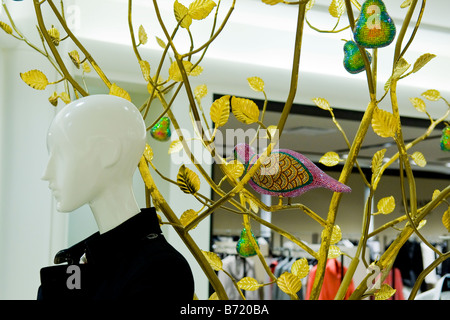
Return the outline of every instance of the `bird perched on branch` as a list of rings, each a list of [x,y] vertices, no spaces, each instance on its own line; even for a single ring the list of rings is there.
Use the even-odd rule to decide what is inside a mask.
[[[351,188],[329,176],[315,165],[313,162],[300,153],[286,149],[277,149],[272,151],[270,155],[257,170],[249,181],[250,185],[257,193],[290,198],[300,195],[314,188],[326,188],[336,192],[351,192]],[[246,173],[255,164],[260,156],[256,154],[253,148],[247,144],[241,143],[234,147],[234,158],[244,163]]]

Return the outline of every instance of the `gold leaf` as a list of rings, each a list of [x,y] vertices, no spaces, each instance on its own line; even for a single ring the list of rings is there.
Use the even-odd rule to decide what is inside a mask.
[[[57,92],[54,92],[48,99],[51,104],[56,107],[58,103],[59,94],[58,96]]]
[[[110,88],[110,90],[109,94],[123,98],[131,102],[131,98],[127,91],[121,88],[114,83],[113,83]]]
[[[207,91],[207,86],[205,84],[197,86],[194,90],[194,95],[197,100],[200,100],[207,95],[208,89]]]
[[[168,154],[170,154],[178,152],[183,149],[183,146],[180,140],[178,139],[172,141],[169,147]]]
[[[330,15],[336,18],[339,18],[345,11],[345,4],[343,0],[333,0],[330,5],[328,10],[329,10]]]
[[[159,37],[155,36],[157,42],[159,46],[163,49],[167,48],[166,47],[166,46],[165,42],[161,39]]]
[[[326,99],[322,98],[313,98],[312,101],[320,108],[324,110],[330,111],[333,109],[330,106],[329,102]]]
[[[183,226],[186,226],[193,220],[198,216],[198,214],[195,210],[191,209],[189,209],[184,212],[183,213],[180,218],[180,221]],[[197,223],[192,229],[195,229],[198,225]]]
[[[52,26],[53,27],[48,30],[47,31],[48,35],[49,35],[52,42],[55,46],[58,46],[60,42],[60,33],[56,27]]]
[[[302,258],[297,260],[292,264],[291,269],[291,273],[301,279],[307,276],[309,272],[309,264],[307,259],[306,258]]]
[[[427,162],[424,156],[421,152],[417,151],[411,155],[411,157],[416,164],[421,167],[425,167],[427,163]]]
[[[373,177],[377,176],[381,168],[383,161],[384,156],[386,151],[386,149],[382,149],[382,150],[377,151],[374,155],[372,159],[371,168],[373,175]]]
[[[67,104],[71,102],[71,100],[67,92],[62,92],[59,96],[63,102]]]
[[[208,262],[215,271],[219,271],[222,270],[223,266],[223,264],[219,256],[215,253],[201,250]]]
[[[182,75],[178,65],[177,61],[174,61],[169,68],[169,80],[173,80],[177,82],[179,82],[183,81]],[[196,76],[200,75],[203,69],[199,66],[194,67],[193,69],[193,64],[189,61],[182,61],[183,66],[188,76]]]
[[[377,290],[379,291],[375,293],[375,300],[384,300],[388,299],[393,295],[394,295],[396,291],[397,290],[392,288],[392,287],[385,283],[384,282],[381,286],[380,290]]]
[[[0,28],[4,30],[7,34],[12,34],[13,32],[13,31],[11,27],[12,26],[10,26],[4,22],[0,21]]]
[[[379,201],[377,204],[377,208],[378,212],[377,212],[372,215],[383,214],[389,214],[393,212],[395,208],[395,198],[392,196],[388,196],[390,197],[385,197],[379,200]]]
[[[310,10],[313,6],[315,2],[315,0],[309,0],[309,1],[306,6],[306,11]]]
[[[330,244],[334,244],[338,243],[341,239],[342,237],[342,233],[340,228],[338,225],[334,225],[333,228],[331,237],[330,242]],[[321,236],[323,240],[326,230],[325,228],[322,232]]]
[[[237,284],[240,289],[250,291],[254,291],[258,289],[263,285],[259,284],[257,280],[251,277],[245,277],[238,281]]]
[[[283,0],[262,0],[263,3],[270,5],[275,5],[279,3],[283,2]]]
[[[426,224],[427,220],[421,220],[418,226],[417,225],[417,230],[419,230]]]
[[[382,137],[394,137],[396,133],[397,129],[397,125],[398,123],[395,118],[393,114],[381,109],[376,107],[373,114],[372,123],[372,128],[376,134]]]
[[[201,20],[206,18],[217,4],[214,1],[210,0],[195,0],[189,5],[188,12],[189,16],[196,20]]]
[[[405,0],[401,5],[400,7],[402,8],[406,8],[410,6],[412,1],[413,0]]]
[[[243,98],[237,98],[233,96],[231,100],[232,110],[233,113],[238,120],[246,124],[251,124],[258,121],[259,115],[259,109],[255,102],[251,100]]]
[[[141,70],[143,76],[145,81],[148,82],[150,79],[150,66],[149,62],[144,60],[140,60],[139,62]]]
[[[222,126],[226,124],[229,118],[230,110],[230,97],[229,95],[225,95],[220,98],[216,99],[213,103],[210,110],[210,115],[211,119],[217,127],[218,127]]]
[[[425,53],[418,58],[414,64],[413,68],[412,73],[416,73],[417,72],[422,68],[430,61],[434,58],[436,57],[436,55],[428,53]]]
[[[188,8],[183,5],[176,0],[174,3],[174,10],[175,18],[182,28],[188,29],[192,22],[192,18],[188,13]]]
[[[143,154],[145,158],[148,162],[151,162],[153,160],[153,156],[154,156],[152,148],[151,149],[150,145],[146,144],[145,149]]]
[[[250,208],[254,213],[258,213],[259,209],[259,207],[257,203],[250,197],[245,197],[246,202],[249,204]]]
[[[450,231],[450,205],[447,210],[444,213],[442,218],[442,222],[445,228],[446,228],[449,233]]]
[[[91,71],[91,68],[88,62],[86,61],[82,64],[83,72],[88,73],[92,72]]]
[[[264,82],[261,78],[254,76],[256,77],[251,77],[247,79],[249,85],[251,89],[255,91],[260,92],[264,91]]]
[[[233,160],[229,162],[228,162],[225,167],[227,171],[227,175],[233,179],[237,179],[242,176],[242,175],[244,171],[244,165],[240,162],[237,160]]]
[[[420,98],[409,98],[410,101],[416,110],[423,113],[426,112],[426,105],[424,101]]]
[[[215,292],[212,294],[211,295],[208,300],[219,300],[219,298],[216,292]]]
[[[330,245],[329,250],[327,257],[327,259],[331,259],[339,257],[342,253],[342,252],[339,247],[338,247],[334,245]]]
[[[327,166],[331,167],[337,165],[341,160],[338,154],[334,152],[328,152],[322,156],[319,161],[321,163]]]
[[[138,35],[140,44],[146,45],[145,44],[147,43],[148,39],[147,33],[146,32],[143,26],[144,25],[140,25],[138,31]]]
[[[177,176],[177,183],[180,188],[184,193],[191,194],[195,194],[200,188],[200,181],[198,175],[184,165],[182,165],[179,170]]]
[[[384,91],[388,91],[390,87],[392,80],[392,76],[390,76],[386,82],[384,86]]]
[[[440,99],[441,97],[441,95],[439,91],[437,90],[431,89],[422,93],[422,96],[431,101],[436,101]]]
[[[397,63],[395,67],[394,71],[392,75],[392,79],[397,79],[401,77],[406,71],[410,66],[410,64],[403,58],[401,58]]]
[[[78,50],[74,50],[68,53],[71,60],[78,70],[80,67],[80,57],[78,52],[76,51]]]
[[[293,274],[289,272],[284,272],[277,280],[277,284],[280,289],[287,294],[291,296],[297,296],[297,292],[300,291],[302,284],[300,278]]]
[[[49,83],[47,78],[45,74],[38,70],[34,69],[20,74],[21,79],[28,85],[33,88],[37,90],[44,90]]]

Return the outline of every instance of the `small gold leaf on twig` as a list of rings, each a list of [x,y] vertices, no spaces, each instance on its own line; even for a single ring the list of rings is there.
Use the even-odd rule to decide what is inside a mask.
[[[157,42],[159,46],[163,49],[167,48],[166,47],[166,46],[165,42],[161,39],[159,37],[155,36]]]
[[[64,91],[65,92],[62,92],[59,96],[63,102],[67,104],[71,102],[71,100],[68,93]]]
[[[256,77],[251,77],[247,79],[249,85],[251,89],[255,91],[260,92],[264,91],[264,82],[261,78],[254,76]]]
[[[45,74],[38,70],[34,69],[20,74],[21,79],[28,85],[33,88],[37,90],[44,90],[49,83],[47,78]]]
[[[206,18],[217,4],[214,1],[210,0],[195,0],[189,5],[188,12],[189,16],[196,20],[201,20]]]
[[[393,295],[395,294],[396,290],[397,289],[394,289],[390,286],[388,284],[384,283],[383,285],[382,283],[380,290],[375,293],[375,299],[378,300],[384,300],[388,299]]]
[[[306,258],[302,258],[297,260],[292,264],[291,269],[292,274],[296,275],[297,277],[301,279],[307,276],[309,272],[309,264],[307,259]]]
[[[151,145],[146,144],[145,151],[144,149],[144,154],[143,154],[146,160],[146,161],[151,162],[152,162],[153,158],[153,151],[151,147],[149,146]]]
[[[277,284],[280,289],[287,294],[291,296],[297,297],[297,292],[299,292],[302,286],[301,279],[295,275],[289,272],[284,272],[277,280]]]
[[[183,149],[183,146],[180,140],[178,138],[177,140],[173,140],[170,144],[168,151],[168,154],[170,154],[178,152]]]
[[[371,168],[373,174],[373,178],[374,177],[378,175],[382,165],[384,156],[386,151],[386,149],[382,149],[382,150],[377,151],[374,155],[372,159]]]
[[[222,270],[223,266],[223,264],[219,256],[215,253],[201,250],[208,262],[215,271],[219,271]]]
[[[201,84],[203,85],[198,85],[194,90],[194,95],[197,100],[200,100],[207,95],[208,92],[207,87],[205,84]]]
[[[430,61],[434,58],[436,57],[436,55],[428,53],[424,53],[426,54],[421,55],[416,61],[413,67],[412,73],[416,73],[417,72],[422,68]]]
[[[329,103],[326,99],[322,98],[313,98],[312,101],[320,108],[324,110],[328,111],[332,110]]]
[[[421,152],[417,151],[411,155],[411,157],[415,163],[416,164],[421,167],[425,167],[427,163],[427,162],[424,156]]]
[[[394,137],[397,131],[398,123],[395,118],[393,114],[381,109],[376,107],[373,114],[372,123],[372,127],[375,133],[381,137]]]
[[[412,1],[413,0],[405,0],[401,5],[400,7],[402,8],[406,8],[410,6]]]
[[[183,5],[176,0],[174,3],[174,14],[177,21],[180,25],[183,28],[188,29],[189,27],[192,23],[192,18],[188,13],[188,8]]]
[[[321,163],[327,166],[331,167],[336,165],[341,161],[342,161],[337,153],[333,152],[328,152],[322,156],[319,161]]]
[[[388,196],[390,197],[385,197],[379,200],[377,207],[378,212],[372,214],[374,215],[381,214],[385,214],[383,215],[389,214],[393,212],[395,208],[395,198],[392,196]]]
[[[78,70],[80,67],[80,57],[78,52],[76,51],[78,50],[74,50],[68,53],[68,54],[71,59],[71,60]]]
[[[200,182],[199,178],[196,173],[191,170],[184,165],[182,165],[179,170],[177,176],[177,183],[180,188],[184,193],[191,194],[195,194],[200,188]]]
[[[56,91],[48,98],[48,99],[51,104],[56,107],[58,103],[58,100],[59,96]]]
[[[334,245],[330,245],[329,250],[327,257],[327,259],[331,259],[339,257],[341,254],[342,256],[342,252],[339,247]]]
[[[431,101],[436,101],[440,99],[441,99],[441,95],[439,91],[434,89],[430,89],[422,93],[422,96],[428,100]]]
[[[240,162],[237,160],[231,160],[231,161],[227,163],[225,167],[227,172],[227,175],[233,179],[237,179],[237,178],[241,177],[244,171],[244,165]]]
[[[191,209],[189,209],[184,212],[183,213],[180,218],[180,221],[183,226],[186,226],[193,220],[198,216],[198,214],[195,210]],[[195,229],[198,225],[197,223],[192,229]]]
[[[416,110],[423,113],[426,112],[426,105],[424,101],[420,98],[409,98],[410,101]]]
[[[330,244],[334,244],[338,243],[341,239],[342,237],[342,233],[340,228],[338,225],[334,225],[333,227],[332,234],[330,240]],[[322,240],[323,239],[325,235],[326,229],[323,229],[321,236]]]
[[[169,80],[173,80],[177,82],[179,82],[183,81],[182,75],[178,65],[177,61],[174,61],[169,68]],[[182,61],[183,66],[188,76],[196,76],[200,75],[203,70],[201,66],[197,66],[193,69],[193,64],[189,61]]]
[[[216,99],[213,103],[210,110],[210,115],[211,119],[217,127],[218,127],[222,126],[226,124],[229,118],[230,110],[230,97],[229,95],[225,95],[220,98]]]
[[[251,124],[258,121],[259,117],[259,109],[255,102],[251,100],[243,98],[237,98],[233,96],[231,100],[232,110],[233,113],[238,120],[246,124]]]
[[[148,82],[150,79],[150,66],[149,62],[144,60],[140,60],[139,62],[142,74],[145,81]]]
[[[11,26],[10,26],[4,22],[2,21],[0,21],[0,28],[4,30],[7,34],[12,34],[13,30],[12,30]]]
[[[283,2],[283,0],[262,0],[263,3],[270,5],[275,5],[279,3]]]
[[[392,75],[392,79],[397,79],[399,78],[409,69],[410,65],[404,58],[401,58],[397,63],[395,67],[394,71]]]
[[[86,61],[82,64],[83,72],[88,73],[92,72],[91,71],[91,68],[88,62]]]
[[[58,46],[60,42],[60,33],[58,29],[53,26],[48,30],[47,31],[48,35],[49,35],[52,42],[55,46]]]
[[[345,11],[345,4],[343,0],[333,0],[330,5],[328,11],[329,9],[329,12],[332,17],[339,18]]]
[[[238,281],[237,285],[241,290],[252,291],[258,290],[262,285],[258,283],[259,282],[255,279],[251,277],[245,277]]]
[[[447,210],[444,213],[442,218],[442,222],[445,228],[446,228],[449,233],[450,231],[450,205]]]
[[[127,91],[122,88],[121,88],[114,83],[113,83],[110,88],[110,90],[109,94],[123,98],[131,102],[131,98]]]
[[[139,43],[143,45],[145,45],[147,43],[148,39],[147,33],[146,32],[143,26],[144,25],[140,25],[138,31]]]

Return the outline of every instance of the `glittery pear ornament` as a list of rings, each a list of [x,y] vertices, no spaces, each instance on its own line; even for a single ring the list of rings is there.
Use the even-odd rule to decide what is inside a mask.
[[[249,181],[249,185],[258,193],[284,197],[293,197],[298,196],[309,190],[316,188],[326,188],[336,192],[351,192],[351,188],[343,184],[329,176],[303,155],[294,151],[286,149],[275,149],[259,168]],[[245,173],[257,162],[259,157],[251,146],[243,143],[237,145],[234,150],[235,156],[240,161],[245,164]]]
[[[448,126],[443,129],[442,134],[441,141],[440,139],[441,150],[446,151],[450,151],[450,126]]]
[[[243,228],[242,232],[241,230],[240,238],[237,243],[236,248],[236,249],[238,253],[241,257],[249,257],[253,256],[257,254],[256,250],[253,246],[248,236],[247,232],[245,228]],[[254,233],[251,233],[257,244],[258,244],[253,234]]]
[[[344,67],[349,73],[356,74],[361,72],[365,70],[365,66],[363,58],[359,49],[355,42],[350,40],[345,43],[344,48],[344,59],[343,61]],[[365,50],[367,56],[370,64],[372,58],[370,53]]]
[[[162,141],[166,141],[170,139],[171,135],[170,123],[170,119],[167,117],[162,117],[150,131],[152,137],[157,140]]]
[[[379,48],[387,46],[394,40],[396,32],[396,28],[394,23],[388,13],[387,13],[385,4],[380,0],[366,0],[362,6],[361,11],[353,32],[355,42],[361,46],[367,48]]]

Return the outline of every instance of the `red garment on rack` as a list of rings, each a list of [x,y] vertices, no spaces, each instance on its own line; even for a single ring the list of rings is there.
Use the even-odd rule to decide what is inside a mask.
[[[394,289],[396,289],[396,291],[394,295],[387,300],[405,300],[403,292],[403,283],[401,273],[399,269],[395,268],[390,271],[384,282],[385,283],[389,285]]]
[[[321,292],[319,296],[319,300],[334,300],[343,278],[342,271],[342,267],[340,262],[336,259],[328,259],[326,266],[324,278]],[[317,265],[311,269],[309,275],[307,285],[307,289],[305,297],[308,301],[312,290],[316,272],[317,270]],[[353,279],[348,288],[345,297],[346,300],[353,293],[354,289]],[[347,270],[344,266],[344,275]]]

